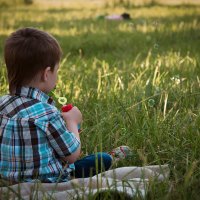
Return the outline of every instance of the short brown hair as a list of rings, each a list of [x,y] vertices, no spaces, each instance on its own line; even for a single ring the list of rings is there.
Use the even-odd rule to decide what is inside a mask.
[[[47,67],[51,67],[52,72],[54,69],[55,65],[59,63],[62,53],[60,46],[54,37],[47,33],[43,31],[33,28],[22,28],[13,33],[6,39],[4,49],[4,56],[7,69],[9,86],[9,90],[11,94],[18,87],[20,87],[32,80],[37,73]]]

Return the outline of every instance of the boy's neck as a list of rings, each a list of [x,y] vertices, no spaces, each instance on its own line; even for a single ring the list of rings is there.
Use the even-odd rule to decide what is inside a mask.
[[[25,87],[29,87],[36,88],[40,90],[45,93],[47,93],[45,89],[44,83],[38,80],[38,79],[34,79],[28,83],[23,86]]]
[[[47,90],[48,86],[46,82],[42,80],[44,79],[42,79],[43,73],[41,72],[39,73],[29,82],[25,84],[25,87],[31,87],[36,88],[47,94],[50,92],[48,91]]]
[[[29,87],[36,88],[40,90],[45,93],[48,93],[44,88],[42,84],[27,84],[23,86],[25,87]]]

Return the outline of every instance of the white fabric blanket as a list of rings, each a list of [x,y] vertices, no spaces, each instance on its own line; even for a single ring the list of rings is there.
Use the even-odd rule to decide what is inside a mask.
[[[41,182],[33,183],[24,183],[13,185],[8,187],[4,187],[0,188],[0,200],[3,196],[3,192],[8,194],[9,191],[10,198],[14,198],[18,199],[19,197],[23,199],[43,199],[46,195],[46,199],[54,199],[58,200],[65,199],[69,200],[71,199],[75,199],[80,196],[83,199],[87,199],[93,195],[97,194],[99,192],[107,191],[107,190],[121,193],[125,193],[126,196],[133,197],[139,195],[145,197],[148,190],[148,185],[149,181],[157,180],[158,181],[163,181],[169,178],[169,169],[168,165],[152,165],[154,166],[136,167],[125,167],[113,169],[97,175],[90,178],[86,178],[74,179],[68,182],[55,184],[50,183],[39,183]]]

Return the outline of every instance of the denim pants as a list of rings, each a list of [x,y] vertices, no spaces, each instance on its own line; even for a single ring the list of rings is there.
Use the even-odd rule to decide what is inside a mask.
[[[93,176],[104,171],[108,170],[111,166],[112,162],[112,156],[107,153],[101,152],[97,152],[99,153],[89,155],[79,160],[78,160],[74,163],[75,167],[75,172],[74,170],[73,176],[75,176],[75,178],[80,178]]]

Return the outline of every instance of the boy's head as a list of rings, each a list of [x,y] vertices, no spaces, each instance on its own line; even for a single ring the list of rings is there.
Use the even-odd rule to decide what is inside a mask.
[[[4,52],[4,56],[7,69],[8,76],[9,88],[11,95],[17,87],[28,86],[33,86],[30,84],[40,84],[39,86],[44,92],[48,92],[55,87],[57,72],[58,67],[62,52],[60,47],[58,43],[54,37],[47,33],[43,31],[33,28],[22,28],[11,34],[7,39],[5,43]]]

